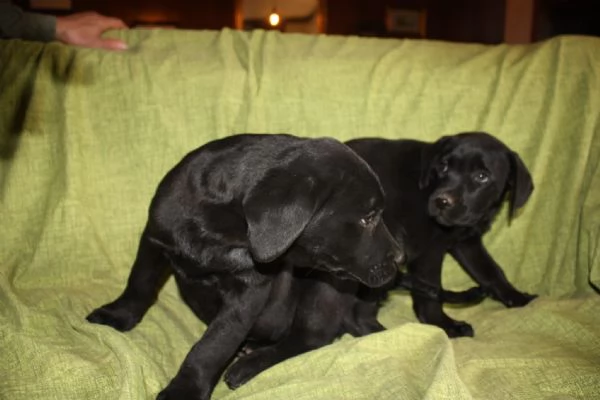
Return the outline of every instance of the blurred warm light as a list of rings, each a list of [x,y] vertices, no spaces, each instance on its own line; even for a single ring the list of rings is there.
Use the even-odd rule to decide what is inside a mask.
[[[280,21],[280,17],[276,10],[272,10],[274,11],[269,15],[268,19],[271,26],[275,26],[279,25]]]

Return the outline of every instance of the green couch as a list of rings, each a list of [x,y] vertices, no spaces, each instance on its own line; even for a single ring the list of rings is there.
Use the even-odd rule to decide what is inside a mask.
[[[519,152],[532,173],[536,187],[530,201],[510,223],[505,207],[484,242],[518,288],[541,296],[525,308],[508,309],[490,299],[475,307],[447,308],[450,316],[472,322],[476,337],[449,340],[440,329],[416,322],[407,293],[394,292],[379,314],[388,331],[357,339],[346,335],[331,345],[279,364],[234,392],[220,382],[213,395],[217,399],[453,399],[600,399],[600,190],[600,39],[565,36],[529,46],[489,46],[426,41],[292,35],[269,32],[132,30],[110,34],[126,38],[131,50],[117,53],[19,41],[0,41],[0,399],[153,399],[175,373],[191,345],[202,335],[203,326],[180,300],[172,279],[161,293],[159,300],[135,329],[124,334],[106,327],[87,323],[84,318],[94,308],[115,298],[124,287],[153,192],[160,179],[186,152],[210,140],[241,132],[287,132],[309,137],[332,136],[342,140],[364,136],[433,140],[442,135],[471,130],[487,130]],[[462,289],[474,284],[448,256],[442,281],[447,288]]]

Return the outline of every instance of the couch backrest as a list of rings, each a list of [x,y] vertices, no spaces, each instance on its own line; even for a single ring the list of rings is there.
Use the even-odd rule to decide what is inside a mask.
[[[490,46],[423,41],[277,34],[273,32],[132,30],[118,33],[129,42],[131,50],[121,53],[72,48],[55,43],[46,45],[17,41],[0,41],[0,242],[0,264],[4,269],[26,264],[30,273],[66,267],[85,277],[90,263],[102,264],[116,272],[114,279],[122,282],[130,267],[151,196],[164,173],[188,151],[212,139],[240,132],[286,132],[304,136],[332,136],[342,140],[367,136],[432,140],[442,135],[471,130],[490,131],[520,154],[532,173],[536,188],[528,204],[509,225],[504,211],[485,240],[495,258],[521,290],[558,295],[590,290],[589,279],[600,285],[600,174],[597,170],[600,153],[598,113],[600,109],[600,40],[583,37],[563,37],[528,46]],[[443,278],[448,287],[470,286],[470,281],[450,259]]]

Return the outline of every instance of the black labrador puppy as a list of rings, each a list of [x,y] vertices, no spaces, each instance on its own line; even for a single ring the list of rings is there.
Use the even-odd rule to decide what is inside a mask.
[[[292,323],[288,310],[290,279],[296,267],[310,268],[354,279],[367,287],[382,286],[393,280],[405,256],[401,244],[394,239],[382,221],[384,198],[380,183],[370,167],[345,145],[332,139],[303,139],[287,135],[254,135],[246,134],[213,141],[190,153],[163,178],[151,203],[148,218],[125,290],[116,300],[93,311],[87,318],[90,322],[108,325],[122,331],[130,330],[139,322],[156,299],[167,278],[173,274],[183,299],[208,327],[201,339],[193,346],[175,377],[159,395],[159,399],[208,399],[218,379],[245,340],[263,341],[281,335],[273,330]]]
[[[519,156],[496,138],[484,132],[467,132],[441,138],[433,143],[410,140],[388,140],[369,138],[352,140],[346,143],[369,164],[379,177],[386,196],[384,221],[394,236],[404,238],[408,257],[408,268],[412,283],[424,290],[411,290],[414,311],[421,322],[436,325],[445,330],[449,337],[473,336],[473,329],[468,323],[454,320],[444,313],[441,302],[426,293],[440,293],[442,263],[446,253],[450,253],[462,267],[481,287],[485,292],[508,307],[526,306],[536,296],[521,292],[508,281],[501,268],[487,252],[482,242],[482,236],[489,229],[506,196],[510,202],[510,219],[514,216],[515,211],[524,205],[533,191],[533,184],[529,171]],[[377,317],[370,311],[361,315],[359,319],[373,320]]]

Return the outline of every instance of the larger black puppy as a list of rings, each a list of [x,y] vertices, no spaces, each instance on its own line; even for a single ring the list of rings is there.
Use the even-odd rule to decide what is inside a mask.
[[[148,221],[141,238],[137,255],[125,290],[115,301],[96,310],[88,316],[88,321],[109,325],[121,331],[132,329],[155,301],[159,291],[169,275],[173,273],[183,299],[207,326],[204,336],[193,346],[176,376],[159,395],[158,399],[208,399],[221,374],[245,340],[268,340],[279,335],[273,328],[288,330],[293,318],[287,314],[290,277],[295,266],[314,268],[353,278],[369,287],[378,287],[391,281],[404,257],[402,248],[392,237],[380,218],[384,204],[383,192],[378,180],[366,163],[344,145],[331,139],[302,139],[287,135],[238,135],[209,143],[190,153],[166,175],[160,184],[150,206]]]
[[[532,179],[520,157],[497,139],[486,133],[472,132],[444,137],[433,143],[409,140],[358,139],[347,142],[378,174],[386,195],[384,221],[394,236],[406,238],[409,272],[414,283],[440,293],[442,263],[446,253],[450,253],[473,279],[494,298],[508,307],[524,306],[536,296],[520,292],[508,281],[500,267],[487,252],[482,242],[482,235],[488,230],[504,199],[510,196],[510,216],[527,201],[533,189]],[[413,308],[419,320],[443,328],[450,337],[474,335],[470,324],[452,319],[443,311],[441,302],[413,289]]]

